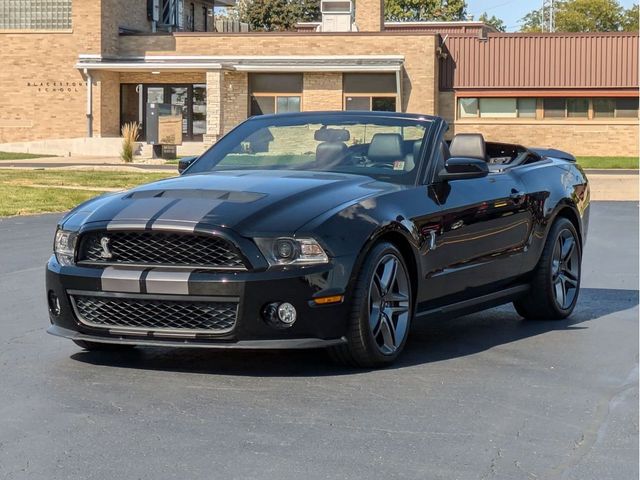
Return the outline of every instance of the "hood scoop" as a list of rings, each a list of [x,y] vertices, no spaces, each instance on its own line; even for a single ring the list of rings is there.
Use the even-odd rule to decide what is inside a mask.
[[[218,201],[224,201],[232,203],[249,203],[257,201],[265,197],[265,193],[221,190],[197,189],[164,189],[160,190],[140,190],[132,192],[124,198],[133,200],[138,199],[160,198],[167,199],[178,199],[182,200],[191,199]]]

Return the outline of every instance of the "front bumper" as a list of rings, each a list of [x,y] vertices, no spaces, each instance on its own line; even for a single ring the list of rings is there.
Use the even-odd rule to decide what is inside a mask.
[[[73,340],[113,344],[167,347],[178,348],[176,347],[229,349],[303,349],[324,348],[335,345],[343,344],[347,341],[345,337],[333,340],[326,340],[314,338],[296,338],[276,340],[243,340],[245,341],[206,343],[189,339],[177,340],[160,340],[143,338],[109,337],[86,334],[64,328],[57,325],[52,325],[46,330],[49,334]]]
[[[47,295],[54,293],[60,304],[60,313],[49,312],[51,327],[47,330],[51,334],[76,340],[106,343],[177,347],[270,349],[293,348],[318,348],[344,343],[347,328],[348,306],[347,290],[351,259],[333,259],[331,264],[318,266],[275,271],[227,273],[205,272],[192,272],[185,276],[179,272],[156,269],[144,273],[128,268],[113,268],[108,269],[73,266],[61,266],[53,255],[47,264],[46,275]],[[222,333],[186,335],[140,329],[130,332],[125,329],[92,326],[81,320],[70,295],[78,292],[100,297],[163,299],[169,297],[187,302],[191,299],[223,301],[227,299],[238,302],[236,321],[231,329]],[[294,305],[299,315],[296,321],[290,328],[276,328],[264,320],[262,313],[266,304],[285,301]],[[312,299],[331,295],[346,295],[342,303],[319,306]]]

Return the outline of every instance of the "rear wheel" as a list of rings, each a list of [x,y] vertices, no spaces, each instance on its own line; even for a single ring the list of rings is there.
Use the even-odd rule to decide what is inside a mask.
[[[75,344],[84,349],[90,351],[123,351],[132,349],[136,346],[133,345],[115,344],[102,343],[82,340],[72,340]]]
[[[333,359],[344,364],[360,367],[378,367],[391,364],[401,352],[406,342],[412,315],[412,290],[407,268],[401,254],[395,246],[386,241],[375,246],[367,256],[359,274],[354,291],[346,345],[331,347],[329,351]]]
[[[567,218],[558,218],[551,228],[542,254],[531,283],[531,289],[527,296],[515,301],[514,305],[518,313],[525,318],[541,320],[559,320],[568,317],[574,310],[579,294],[581,274],[581,247],[575,227]]]

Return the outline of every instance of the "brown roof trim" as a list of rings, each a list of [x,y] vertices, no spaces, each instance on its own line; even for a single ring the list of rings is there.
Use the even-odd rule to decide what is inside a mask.
[[[306,32],[284,31],[282,32],[226,32],[222,33],[218,32],[124,32],[118,35],[123,36],[150,37],[166,36],[185,37],[253,37],[266,36],[275,37],[279,36],[288,37],[324,37],[339,36],[349,37],[360,36],[364,37],[383,36],[403,36],[412,37],[419,36],[432,37],[440,35],[436,32],[422,31],[403,32],[393,31],[367,32]]]
[[[634,36],[640,38],[640,33],[636,32],[628,32],[625,31],[621,32],[543,32],[491,32],[487,33],[487,38],[507,38],[546,37],[571,37],[575,38],[584,37],[606,37],[610,36],[615,37]],[[465,37],[474,36],[473,34],[465,33],[449,33],[448,37]]]

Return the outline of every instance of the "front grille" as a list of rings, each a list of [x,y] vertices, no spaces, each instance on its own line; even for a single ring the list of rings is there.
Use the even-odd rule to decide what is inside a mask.
[[[225,239],[213,236],[166,232],[106,231],[97,231],[81,235],[78,252],[78,263],[108,265],[171,266],[183,266],[201,268],[210,268],[234,270],[246,270],[247,266],[237,248]]]
[[[236,321],[238,302],[186,301],[105,297],[78,295],[72,295],[72,299],[79,321],[84,324],[91,327],[111,329],[128,329],[158,332],[199,333],[217,334],[225,333],[233,329]]]

